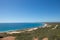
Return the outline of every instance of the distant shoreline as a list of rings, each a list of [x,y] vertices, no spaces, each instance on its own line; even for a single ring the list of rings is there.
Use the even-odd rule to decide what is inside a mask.
[[[42,22],[40,26],[32,27],[20,29],[15,29],[4,31],[0,31],[0,33],[4,33],[2,32],[6,33],[4,32],[10,32],[20,30],[30,29],[39,27],[44,26],[44,22],[43,24]],[[16,24],[15,22],[14,24]],[[4,24],[5,24],[5,23],[4,22]],[[7,22],[7,24],[8,24],[8,23]],[[11,23],[10,22],[10,24],[11,24]],[[13,23],[12,22],[12,24],[13,24]],[[18,24],[19,24],[19,23],[18,22]],[[22,22],[22,24],[23,24],[23,23]],[[28,24],[28,23],[27,22],[27,24]],[[3,24],[2,23],[2,25],[3,25]]]
[[[44,25],[37,27],[28,28],[22,29],[18,29],[12,30],[4,31],[0,31],[0,33],[10,32],[17,31],[25,30],[29,29],[33,30],[35,28],[44,27],[48,25],[49,24],[59,24],[60,22],[59,23],[55,22],[45,22],[43,23]]]

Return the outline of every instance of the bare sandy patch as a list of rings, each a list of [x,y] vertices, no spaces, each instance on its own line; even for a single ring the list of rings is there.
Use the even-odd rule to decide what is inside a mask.
[[[15,37],[11,36],[7,36],[9,37],[5,37],[0,40],[15,40]]]
[[[41,40],[48,40],[48,38],[44,38]]]

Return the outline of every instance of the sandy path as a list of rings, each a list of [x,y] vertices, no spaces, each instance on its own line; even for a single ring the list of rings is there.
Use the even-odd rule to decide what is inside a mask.
[[[0,40],[15,40],[15,37],[9,36],[10,37],[5,37]]]

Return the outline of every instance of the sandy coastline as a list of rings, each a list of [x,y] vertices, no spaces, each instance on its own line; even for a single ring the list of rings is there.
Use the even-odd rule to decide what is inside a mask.
[[[20,33],[27,31],[31,31],[36,30],[42,26],[33,28],[23,29],[23,31],[21,30],[10,30],[2,32],[0,32],[1,33],[5,33],[9,34]],[[47,24],[45,24],[41,27],[43,27],[47,26]]]

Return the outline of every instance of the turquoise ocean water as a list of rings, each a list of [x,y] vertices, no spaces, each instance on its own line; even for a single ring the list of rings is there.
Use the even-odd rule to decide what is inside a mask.
[[[23,30],[24,29],[37,27],[43,26],[43,23],[0,23],[0,32],[3,32],[13,30]]]

